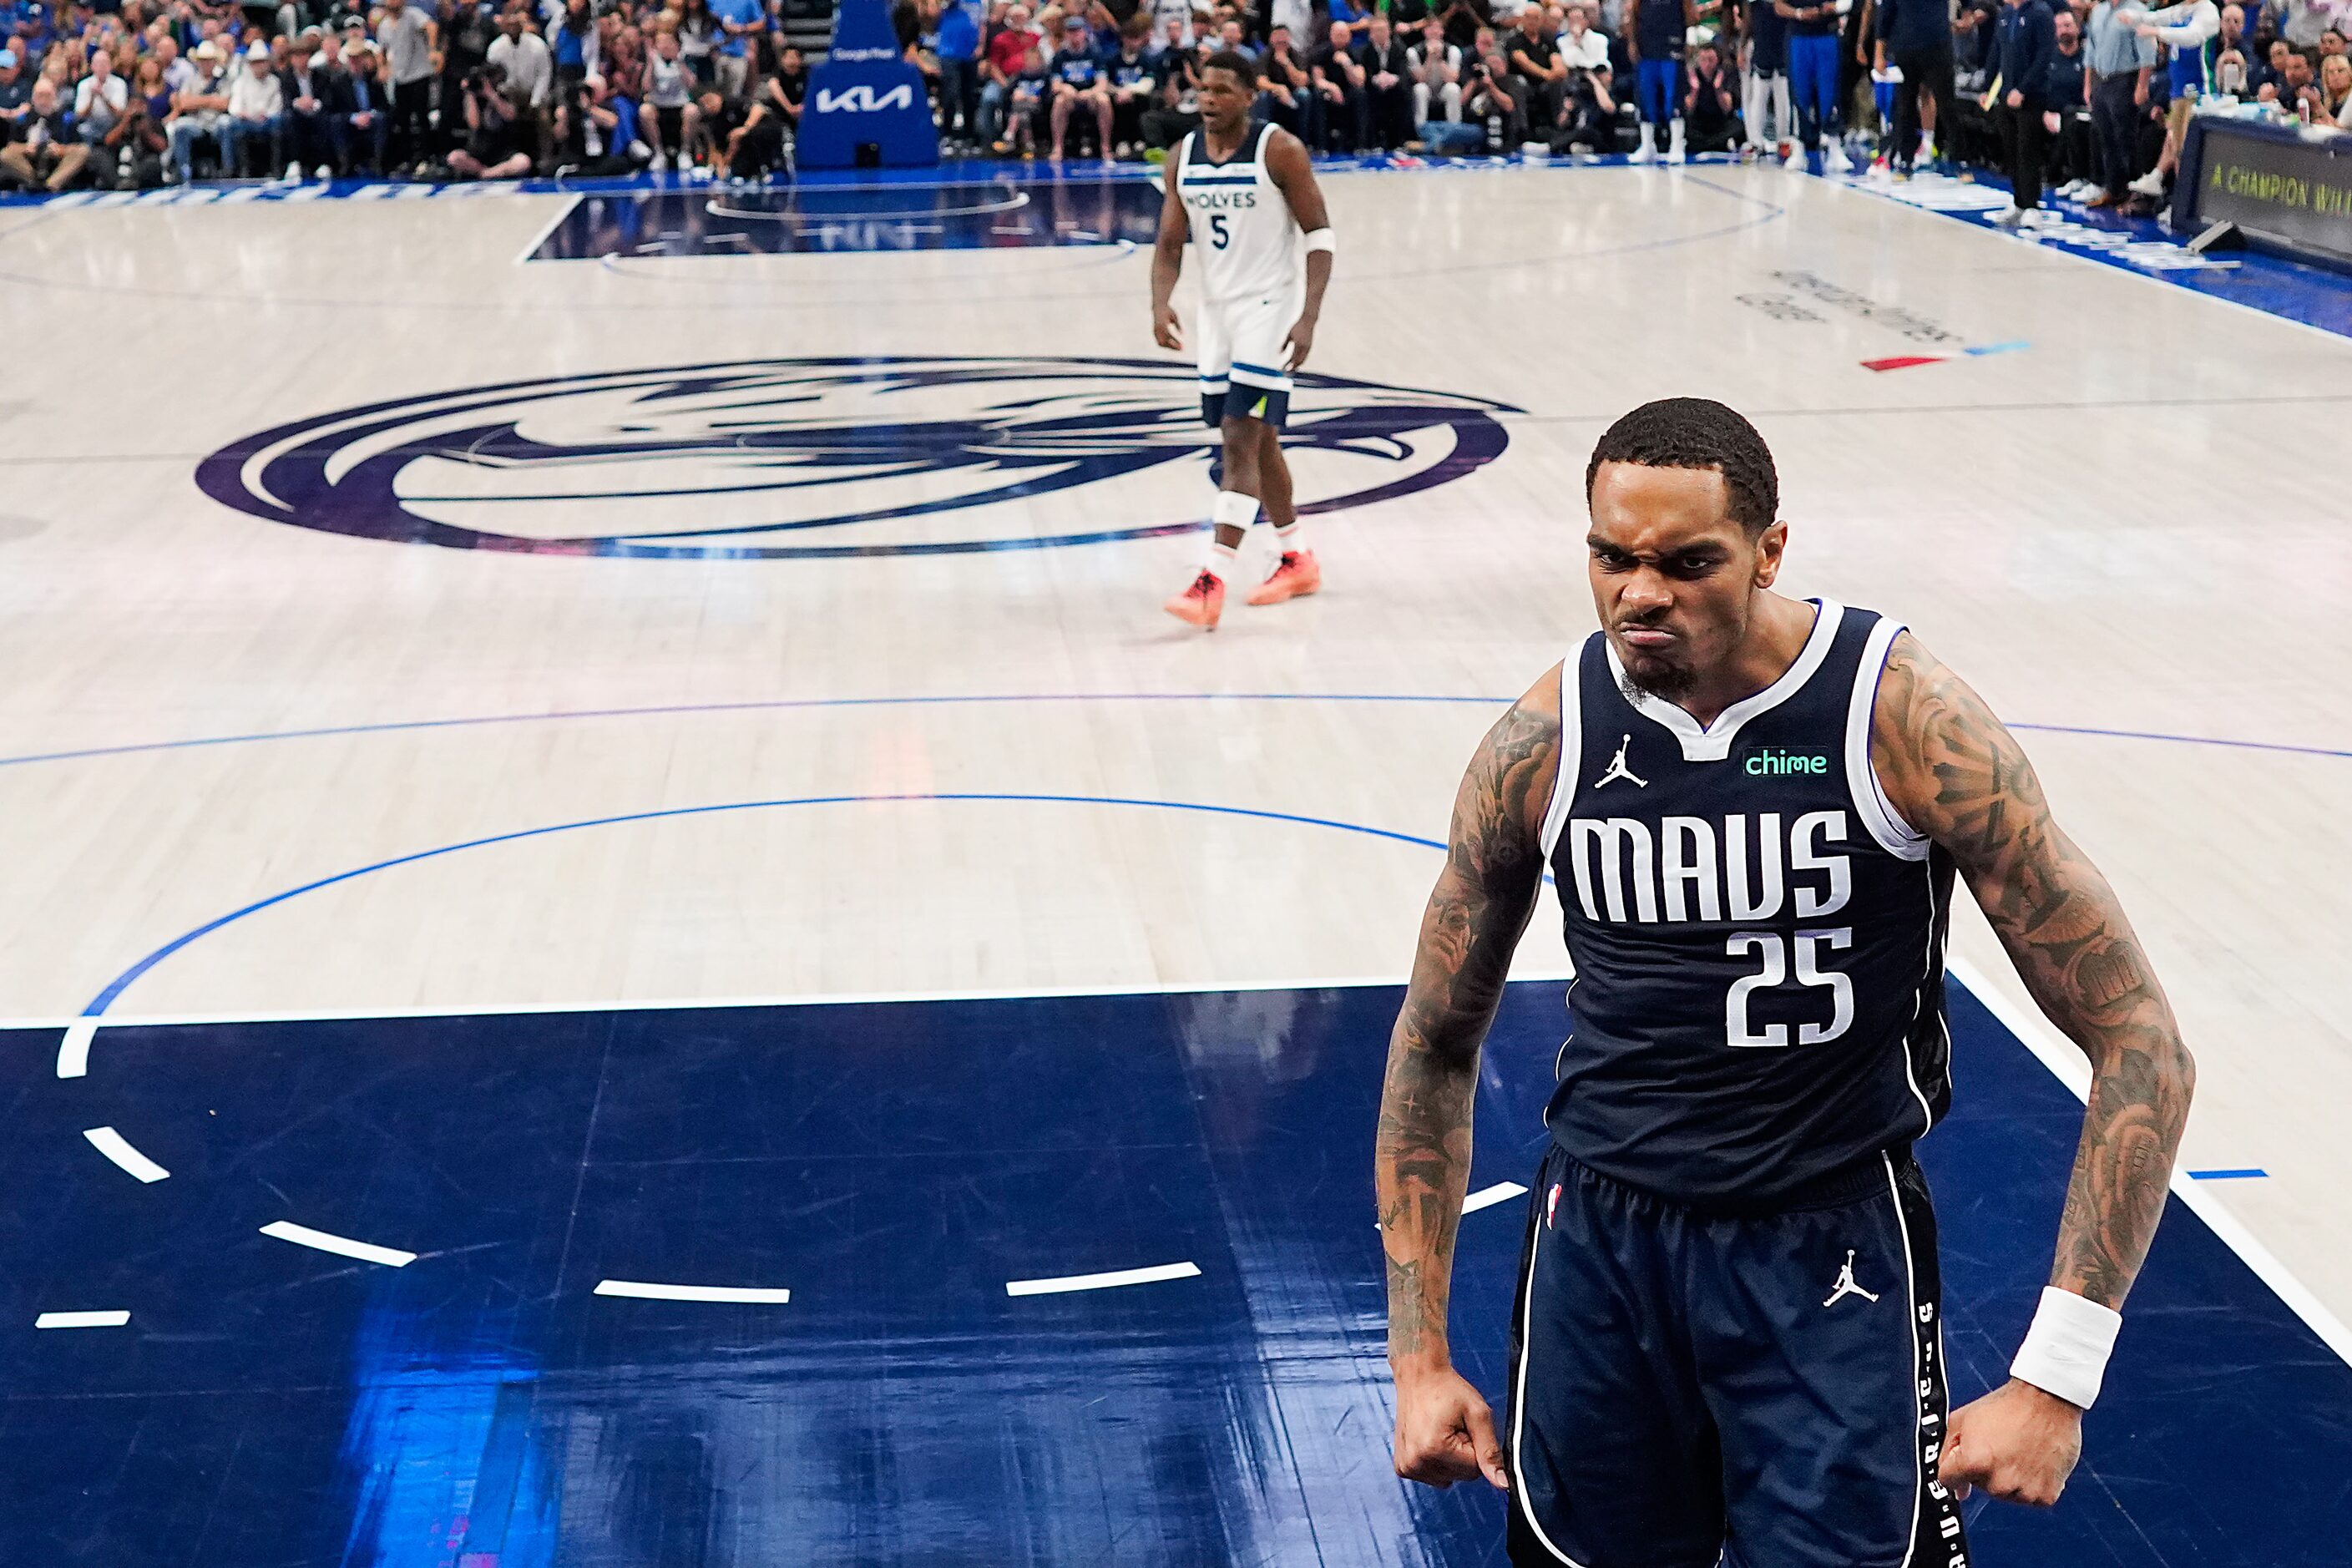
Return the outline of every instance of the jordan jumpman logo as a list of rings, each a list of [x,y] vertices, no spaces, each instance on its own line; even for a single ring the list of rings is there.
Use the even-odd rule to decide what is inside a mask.
[[[1646,781],[1633,773],[1627,763],[1627,754],[1630,744],[1630,732],[1621,738],[1621,744],[1609,766],[1593,784],[1595,790],[1609,783],[1621,779],[1633,783],[1638,787],[1646,787]]]
[[[1849,1249],[1832,1294],[1822,1304],[1826,1308],[1848,1294],[1859,1296],[1874,1304],[1879,1299],[1877,1294],[1865,1290],[1857,1284],[1853,1276],[1854,1249]]]

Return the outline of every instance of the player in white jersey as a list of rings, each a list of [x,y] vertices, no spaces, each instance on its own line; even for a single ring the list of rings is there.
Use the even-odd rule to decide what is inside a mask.
[[[1171,301],[1188,237],[1199,257],[1202,300],[1195,332],[1204,419],[1222,432],[1223,458],[1209,555],[1186,590],[1165,605],[1171,615],[1206,630],[1216,627],[1238,550],[1262,503],[1276,531],[1282,556],[1273,574],[1247,596],[1251,605],[1271,605],[1317,591],[1320,571],[1303,543],[1280,437],[1295,373],[1309,353],[1332,263],[1333,245],[1327,212],[1304,145],[1287,132],[1250,119],[1258,80],[1255,61],[1227,50],[1212,56],[1202,68],[1198,100],[1202,126],[1185,137],[1165,166],[1166,191],[1152,272],[1153,331],[1160,347],[1181,350],[1181,329]]]

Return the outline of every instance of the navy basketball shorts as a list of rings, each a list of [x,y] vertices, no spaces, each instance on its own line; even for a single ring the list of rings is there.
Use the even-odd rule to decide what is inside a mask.
[[[1509,1562],[1554,1568],[1963,1568],[1967,1559],[1958,1503],[1935,1478],[1948,1414],[1934,1221],[1925,1181],[1906,1153],[1885,1157],[1883,1180],[1825,1206],[1738,1217],[1703,1214],[1614,1183],[1554,1148],[1538,1168],[1515,1312],[1506,1447],[1510,1482]]]

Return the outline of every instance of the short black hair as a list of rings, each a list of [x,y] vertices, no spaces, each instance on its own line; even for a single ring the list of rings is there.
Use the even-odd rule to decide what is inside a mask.
[[[1230,71],[1244,89],[1254,87],[1258,79],[1257,65],[1254,58],[1240,50],[1220,49],[1210,56],[1202,64],[1202,70],[1223,69]]]
[[[1623,462],[1645,467],[1719,470],[1729,498],[1728,513],[1753,539],[1770,527],[1778,516],[1778,487],[1775,463],[1761,436],[1743,416],[1721,403],[1701,398],[1677,397],[1648,402],[1620,417],[1599,439],[1587,467],[1586,484],[1589,501],[1599,467],[1607,462]]]

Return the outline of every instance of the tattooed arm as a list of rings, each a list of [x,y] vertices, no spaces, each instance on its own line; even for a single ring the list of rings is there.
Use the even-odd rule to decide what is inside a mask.
[[[2194,1068],[2164,994],[2108,882],[2055,824],[2024,752],[1976,694],[1906,632],[1895,639],[1878,691],[1872,742],[1874,767],[1898,813],[1950,854],[2039,1006],[2089,1057],[2095,1074],[2060,1225],[2051,1285],[2120,1310],[2160,1220],[2194,1082]],[[1954,1415],[1942,1463],[1947,1482],[1983,1484],[1997,1496],[2043,1504],[2054,1501],[2079,1452],[2079,1408],[2015,1379]]]
[[[1558,669],[1538,681],[1486,734],[1456,794],[1448,858],[1425,910],[1406,999],[1392,1032],[1378,1131],[1375,1176],[1387,1262],[1390,1360],[1397,1385],[1396,1472],[1441,1488],[1482,1475],[1498,1488],[1506,1482],[1490,1411],[1477,1392],[1451,1368],[1445,1336],[1453,1250],[1470,1165],[1472,1114],[1479,1052],[1497,1007],[1514,949],[1534,910],[1541,884],[1540,824],[1549,802],[1559,731]]]

